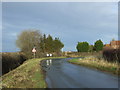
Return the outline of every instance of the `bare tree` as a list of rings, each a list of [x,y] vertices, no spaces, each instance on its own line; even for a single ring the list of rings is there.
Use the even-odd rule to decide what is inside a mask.
[[[18,37],[17,41],[16,39],[16,44],[21,50],[23,52],[29,57],[27,58],[32,58],[32,52],[31,52],[33,47],[35,47],[37,49],[37,53],[35,54],[39,55],[40,53],[41,49],[40,51],[40,46],[39,46],[41,42],[42,35],[40,31],[38,30],[24,30]],[[39,54],[37,54],[38,52]]]

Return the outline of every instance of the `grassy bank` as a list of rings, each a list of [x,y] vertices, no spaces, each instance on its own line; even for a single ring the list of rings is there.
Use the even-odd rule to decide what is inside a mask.
[[[47,87],[46,83],[44,79],[44,75],[42,70],[40,66],[40,61],[44,59],[50,59],[48,58],[41,58],[39,59],[31,59],[26,61],[21,65],[15,69],[6,74],[1,77],[0,76],[0,80],[2,77],[2,87],[5,88],[45,88]],[[57,57],[52,57],[55,58],[59,58]]]
[[[84,58],[72,59],[67,62],[70,62],[71,63],[80,65],[85,66],[92,68],[93,68],[103,71],[111,73],[111,74],[120,75],[119,67],[120,68],[118,65],[118,63],[114,63],[108,62],[102,59],[100,60],[94,57],[86,57]]]

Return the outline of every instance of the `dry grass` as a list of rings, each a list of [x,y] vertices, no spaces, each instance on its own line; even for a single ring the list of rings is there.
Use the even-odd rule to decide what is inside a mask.
[[[80,57],[93,56],[97,56],[102,55],[102,54],[101,50],[100,52],[68,52],[67,55],[64,56],[73,57]],[[64,53],[65,55],[65,52]]]
[[[120,74],[119,67],[120,69],[120,67],[116,61],[116,63],[114,62],[110,62],[106,61],[103,59],[99,59],[95,57],[91,57],[93,56],[89,57],[88,57],[76,59],[69,60],[69,62],[76,64],[82,65],[94,68],[104,71],[109,72],[113,74],[117,74],[116,75]]]

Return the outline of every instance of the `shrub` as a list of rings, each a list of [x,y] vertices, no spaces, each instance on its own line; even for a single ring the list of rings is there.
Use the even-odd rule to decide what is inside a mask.
[[[120,49],[104,49],[103,52],[103,56],[107,61],[114,62],[119,62],[120,64]]]
[[[80,52],[88,52],[89,48],[89,46],[88,42],[78,42],[77,47],[76,47],[79,53]]]
[[[8,73],[10,71],[14,69],[20,65],[27,59],[23,53],[2,53],[2,74]]]
[[[101,40],[97,40],[94,45],[94,50],[97,51],[97,52],[102,50],[104,45],[103,46],[103,42]]]

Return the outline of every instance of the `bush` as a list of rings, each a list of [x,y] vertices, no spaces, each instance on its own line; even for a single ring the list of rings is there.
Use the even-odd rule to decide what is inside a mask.
[[[104,49],[103,52],[103,56],[107,61],[114,62],[119,62],[120,64],[120,49]]]
[[[27,59],[23,53],[2,53],[2,75],[9,72],[10,71],[14,69],[20,65]]]
[[[103,46],[103,42],[101,40],[97,40],[94,45],[94,50],[97,51],[97,52],[102,50],[104,45]]]
[[[78,42],[77,47],[76,47],[78,52],[88,52],[89,48],[89,46],[88,42]]]

